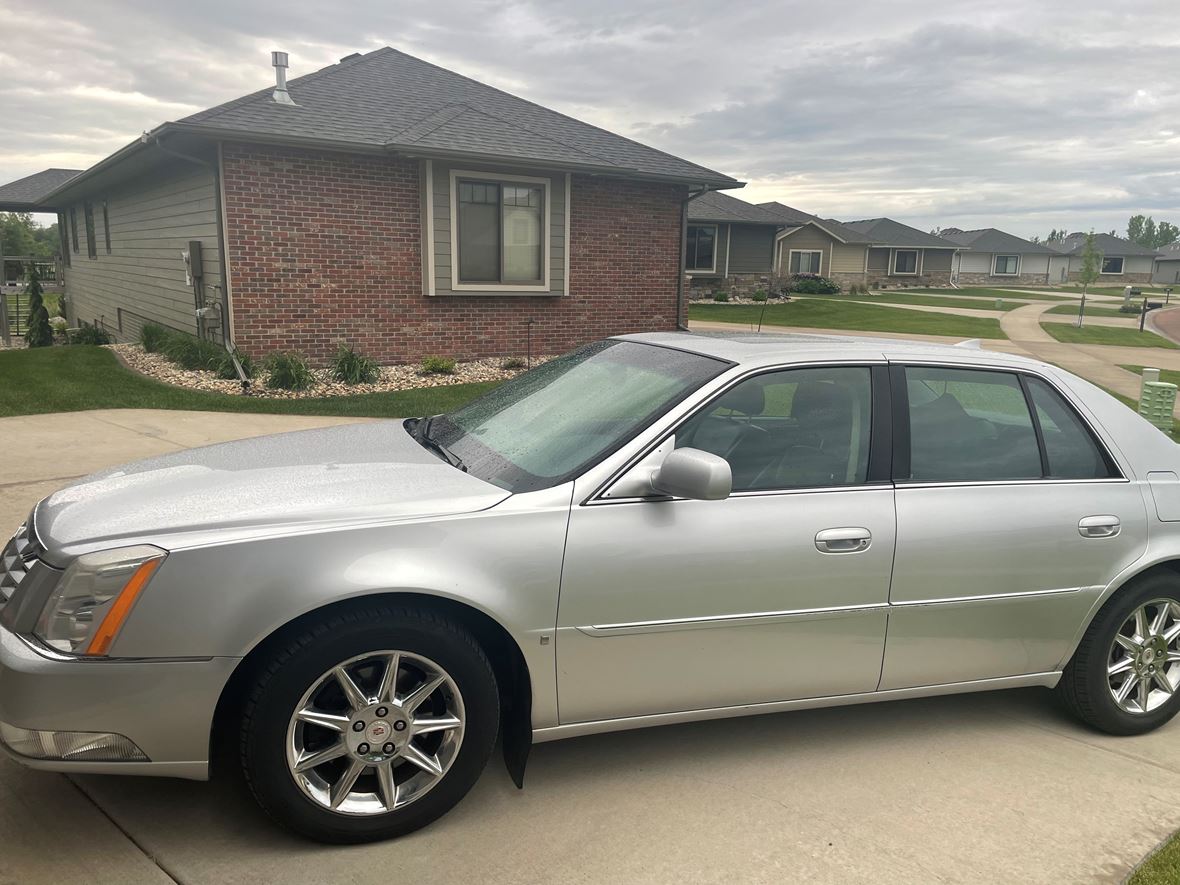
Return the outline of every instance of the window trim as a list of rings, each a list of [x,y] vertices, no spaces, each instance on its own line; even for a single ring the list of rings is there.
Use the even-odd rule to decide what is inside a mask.
[[[79,253],[79,241],[77,221],[77,206],[72,206],[69,210],[69,221],[72,250],[75,254]]]
[[[1129,482],[1126,472],[1103,437],[1074,401],[1051,379],[1042,374],[1030,370],[1001,366],[914,360],[889,364],[893,401],[893,484],[896,489],[986,486],[1125,483]],[[1043,474],[1040,478],[985,480],[911,480],[909,404],[905,370],[910,367],[937,368],[1005,374],[1017,377],[1036,433]],[[1112,476],[1091,479],[1051,477],[1046,474],[1048,457],[1037,413],[1025,378],[1034,378],[1045,384],[1071,410],[1092,439]]]
[[[1100,262],[1099,271],[1100,275],[1115,276],[1122,276],[1125,272],[1125,264],[1126,260],[1125,256],[1103,256]],[[1120,263],[1118,271],[1107,271],[1102,269],[1107,261],[1112,261],[1117,259]]]
[[[788,252],[788,266],[787,270],[788,274],[803,273],[819,275],[823,275],[823,262],[824,250],[820,249],[790,249]],[[792,258],[796,254],[813,254],[819,256],[819,269],[815,271],[791,271]]]
[[[101,201],[104,232],[105,248],[105,253],[109,255],[112,253],[111,237],[109,215],[109,201],[105,199]]]
[[[920,275],[921,269],[921,249],[915,248],[895,248],[891,250],[890,263],[890,275],[905,276],[916,276]],[[901,271],[897,270],[897,255],[901,253],[912,253],[915,255],[914,271]]]
[[[685,229],[686,248],[685,253],[685,273],[690,275],[692,274],[711,275],[716,274],[719,231],[719,225],[714,223],[688,223]],[[706,268],[688,268],[687,242],[688,238],[687,233],[690,228],[712,228],[714,233],[714,244],[711,267]]]
[[[1002,276],[1015,277],[1020,275],[1021,259],[1021,254],[1003,254],[997,253],[993,255],[992,272],[992,276]],[[1010,273],[997,271],[998,263],[1001,258],[1016,258],[1016,270]]]
[[[549,292],[551,287],[551,257],[552,249],[551,210],[551,179],[547,177],[518,175],[470,170],[450,169],[449,174],[450,229],[451,245],[451,277],[450,290],[454,292],[491,292],[499,294]],[[542,236],[542,262],[543,280],[538,283],[464,283],[459,281],[459,248],[458,227],[459,183],[461,179],[503,183],[519,183],[540,185],[543,191]],[[501,240],[501,263],[503,259],[503,245]],[[568,204],[565,209],[568,217]]]

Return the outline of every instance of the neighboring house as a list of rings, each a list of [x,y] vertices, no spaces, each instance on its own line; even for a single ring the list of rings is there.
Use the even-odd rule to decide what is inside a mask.
[[[867,284],[867,257],[871,239],[862,233],[831,219],[824,219],[778,202],[761,203],[758,207],[778,218],[783,226],[776,238],[775,266],[780,274],[813,273],[830,278],[844,286]]]
[[[40,195],[29,209],[63,212],[69,228],[68,304],[72,321],[100,322],[121,339],[133,338],[147,321],[231,339],[251,355],[294,348],[323,365],[343,340],[382,362],[412,362],[431,354],[468,358],[521,354],[530,340],[534,353],[556,353],[607,334],[676,328],[682,299],[682,240],[689,197],[704,190],[741,186],[734,179],[558,113],[386,47],[285,83],[286,55],[275,53],[279,84],[157,128],[84,172]]]
[[[874,244],[868,249],[866,275],[870,286],[889,285],[949,285],[951,281],[954,253],[959,248],[957,244],[888,218],[878,218],[849,222],[844,225],[869,238]]]
[[[1180,287],[1180,240],[1171,244],[1161,247],[1155,260],[1152,278],[1152,283]]]
[[[993,286],[1008,284],[1042,285],[1064,282],[1070,258],[1043,244],[1035,243],[994,228],[963,231],[956,228],[945,228],[940,231],[939,236],[961,246],[952,263],[952,278],[958,285]]]
[[[1141,246],[1129,240],[1105,233],[1099,233],[1094,235],[1096,248],[1100,255],[1098,285],[1113,286],[1151,282],[1158,250]],[[1070,233],[1064,240],[1048,244],[1069,257],[1067,279],[1076,282],[1082,267],[1082,255],[1088,234],[1081,232]]]
[[[689,202],[685,257],[685,268],[694,288],[711,288],[723,282],[729,287],[752,288],[765,284],[774,268],[775,240],[780,224],[776,217],[757,206],[718,191],[709,191]]]

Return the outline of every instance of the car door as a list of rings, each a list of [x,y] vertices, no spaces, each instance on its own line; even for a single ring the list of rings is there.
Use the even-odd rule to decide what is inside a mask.
[[[1123,478],[1114,459],[1076,408],[1048,379],[1028,373],[953,365],[893,366],[897,535],[888,637],[881,686],[882,690],[1052,672],[1059,669],[1082,622],[1101,590],[1146,549],[1146,514],[1140,490]]]
[[[661,444],[704,449],[729,460],[734,478],[733,493],[724,501],[611,498],[611,487],[572,508],[559,604],[557,642],[559,711],[562,724],[871,691],[879,681],[894,538],[893,490],[888,481],[889,391],[885,366],[854,365],[780,369],[747,376],[702,407]]]

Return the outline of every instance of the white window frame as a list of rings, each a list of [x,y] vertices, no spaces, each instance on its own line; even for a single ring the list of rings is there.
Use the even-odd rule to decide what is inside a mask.
[[[686,236],[685,263],[685,273],[689,275],[697,274],[704,275],[716,275],[719,228],[718,224],[700,223],[694,223],[690,222],[686,227],[685,238]],[[712,265],[708,268],[687,268],[687,227],[704,228],[712,228],[714,233],[714,243],[713,260]]]
[[[993,255],[992,272],[992,276],[1020,276],[1021,255],[1012,253],[1002,254],[997,253]],[[1013,273],[999,272],[997,269],[999,258],[1014,258],[1016,259],[1016,269]]]
[[[549,292],[551,285],[551,274],[550,259],[552,244],[551,217],[551,180],[546,177],[517,175],[502,173],[452,169],[449,174],[449,185],[451,249],[450,256],[452,276],[450,290],[456,292],[494,292],[498,294]],[[457,187],[459,179],[472,179],[496,182],[507,182],[540,185],[543,189],[543,221],[542,256],[543,280],[539,283],[463,283],[458,280],[459,270],[458,209],[459,191]]]
[[[793,255],[797,253],[800,254],[814,254],[819,256],[819,269],[815,271],[798,271],[797,273],[813,273],[817,275],[822,275],[823,271],[823,259],[824,251],[820,249],[790,249],[788,252],[788,262],[787,273],[790,274],[796,273],[790,269],[793,262]]]
[[[1123,275],[1125,272],[1126,258],[1123,256],[1103,256],[1100,260],[1100,275],[1119,276]],[[1118,260],[1120,263],[1120,270],[1108,272],[1102,269],[1108,260]]]
[[[893,249],[891,253],[890,270],[890,275],[919,276],[921,268],[921,250],[916,248],[908,249]],[[915,256],[914,271],[897,271],[897,255],[902,252],[907,253],[912,252]]]

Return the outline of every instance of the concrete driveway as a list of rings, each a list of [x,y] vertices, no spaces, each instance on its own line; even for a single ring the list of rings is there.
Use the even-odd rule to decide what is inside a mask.
[[[1180,823],[1180,722],[1141,738],[1115,739],[1090,732],[1060,714],[1045,691],[1029,690],[792,713],[581,738],[534,748],[524,792],[515,790],[497,757],[466,801],[432,827],[394,843],[334,849],[302,842],[272,827],[232,775],[211,783],[43,774],[0,760],[0,882],[39,883],[346,883],[364,885],[402,880],[466,883],[595,882],[1116,882]],[[118,461],[208,442],[334,421],[271,416],[115,411],[0,419],[5,456],[0,477],[0,519],[13,526],[37,499],[74,475]]]

